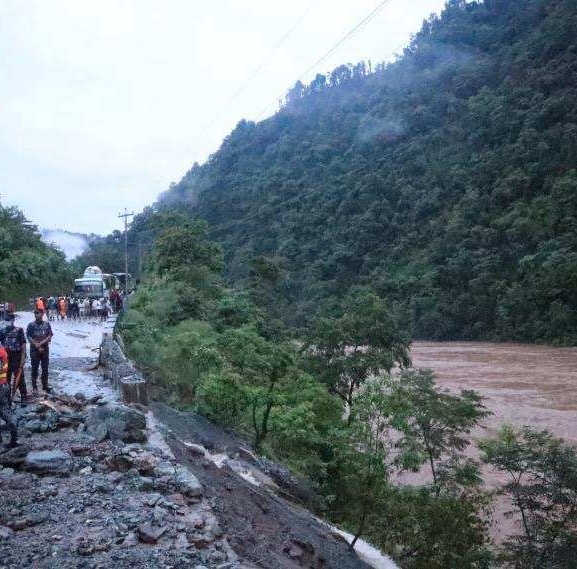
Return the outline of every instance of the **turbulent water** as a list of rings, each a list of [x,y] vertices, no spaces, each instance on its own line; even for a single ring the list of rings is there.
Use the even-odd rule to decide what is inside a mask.
[[[569,441],[577,443],[575,424],[577,417],[577,348],[558,348],[534,345],[463,342],[415,342],[412,352],[413,366],[434,369],[439,383],[450,389],[475,389],[486,397],[485,404],[493,414],[484,424],[489,433],[505,422],[517,425],[529,425],[539,428],[546,428]]]
[[[507,423],[517,426],[529,425],[535,428],[547,429],[571,443],[577,444],[577,348],[557,348],[535,345],[464,342],[414,342],[412,353],[414,367],[431,368],[436,372],[438,384],[450,390],[473,389],[485,397],[484,405],[493,413],[472,434],[474,440],[493,436],[502,424]],[[512,507],[505,498],[496,498],[493,503],[493,523],[491,533],[497,542],[509,535],[520,531],[519,520],[505,515]],[[504,482],[505,477],[486,466],[483,473],[485,484],[489,489],[495,488]],[[473,456],[479,455],[472,445],[467,452]],[[422,471],[415,479],[428,473]]]

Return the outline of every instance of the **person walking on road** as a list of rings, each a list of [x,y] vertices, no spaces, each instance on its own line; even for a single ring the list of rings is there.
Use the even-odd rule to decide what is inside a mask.
[[[35,321],[29,324],[26,331],[26,336],[30,344],[30,353],[32,370],[31,375],[33,392],[38,393],[37,383],[39,366],[41,366],[41,380],[43,390],[47,393],[51,392],[48,383],[49,351],[49,344],[53,336],[53,332],[49,323],[43,320],[43,313],[35,309]]]
[[[5,316],[6,326],[0,333],[0,342],[7,351],[8,357],[7,382],[11,386],[12,394],[14,394],[17,386],[20,393],[20,402],[21,406],[26,406],[27,392],[26,383],[23,374],[23,370],[26,357],[26,337],[22,328],[15,326],[15,314],[9,313]]]
[[[0,419],[3,419],[6,423],[10,432],[11,438],[8,447],[13,447],[17,446],[17,424],[12,414],[11,401],[11,389],[7,378],[8,376],[8,354],[6,350],[3,346],[0,346]],[[0,442],[2,442],[1,430],[0,432]]]

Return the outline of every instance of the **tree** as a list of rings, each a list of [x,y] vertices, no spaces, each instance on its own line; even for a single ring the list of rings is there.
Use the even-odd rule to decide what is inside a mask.
[[[366,381],[362,390],[355,394],[349,423],[334,434],[335,454],[333,461],[334,473],[339,485],[338,489],[340,506],[346,510],[346,518],[354,528],[354,536],[350,546],[352,550],[360,536],[365,532],[370,520],[376,515],[375,503],[384,504],[383,494],[387,491],[393,461],[391,457],[392,443],[392,419],[390,414],[388,397],[382,388],[382,383],[377,379]]]
[[[505,543],[504,560],[512,566],[521,569],[546,567],[554,569],[568,569],[574,567],[577,556],[577,449],[545,430],[540,431],[527,427],[517,430],[505,425],[497,438],[479,442],[483,461],[505,474],[507,479],[500,489],[501,493],[508,496],[521,521],[523,533],[509,538]]]
[[[307,340],[304,353],[308,359],[309,369],[328,386],[330,392],[340,397],[349,409],[352,407],[355,391],[370,377],[383,371],[390,371],[395,365],[406,366],[410,364],[409,351],[410,340],[407,333],[401,329],[384,299],[370,291],[358,289],[343,301],[341,312],[337,317],[322,317],[314,324]]]
[[[461,453],[470,443],[469,436],[472,430],[484,418],[490,414],[482,404],[482,398],[474,391],[464,390],[458,395],[443,391],[436,386],[432,370],[404,370],[398,381],[394,379],[389,381],[391,392],[390,400],[391,412],[395,417],[395,425],[403,435],[396,445],[402,452],[398,460],[413,469],[427,461],[430,468],[435,492],[439,494],[443,485],[454,482],[466,485],[478,483],[480,479],[475,463],[470,460],[463,460]]]
[[[232,368],[242,379],[244,392],[251,411],[252,426],[254,431],[254,447],[259,453],[262,449],[262,445],[270,431],[270,419],[273,408],[281,405],[283,398],[283,389],[286,385],[293,359],[290,351],[287,346],[273,344],[261,337],[253,327],[247,326],[241,328],[228,330],[221,335],[218,340],[218,347]]]
[[[158,276],[165,277],[172,280],[188,281],[199,286],[206,280],[210,281],[222,271],[223,265],[222,253],[219,246],[206,239],[207,225],[203,222],[188,223],[183,227],[172,227],[161,233],[155,243],[153,254],[155,271]]]

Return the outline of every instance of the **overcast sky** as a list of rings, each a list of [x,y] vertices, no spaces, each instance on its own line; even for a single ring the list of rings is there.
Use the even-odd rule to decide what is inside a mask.
[[[306,70],[378,4],[378,0],[212,0],[208,2],[196,0],[0,0],[0,198],[4,205],[18,205],[32,221],[43,227],[101,234],[122,226],[116,214],[125,207],[139,212],[173,181],[178,181],[195,160],[202,163],[241,118],[253,120]],[[369,59],[375,62],[386,60],[418,30],[423,19],[443,7],[444,0],[390,0],[380,14],[311,74],[328,71],[341,63]],[[245,90],[216,121],[212,120],[299,18],[300,23]]]

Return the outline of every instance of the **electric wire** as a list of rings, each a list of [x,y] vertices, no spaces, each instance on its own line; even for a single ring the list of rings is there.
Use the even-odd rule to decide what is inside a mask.
[[[298,77],[293,84],[303,79],[308,73],[316,68],[339,49],[340,47],[350,39],[359,31],[373,20],[392,0],[382,0],[371,12],[360,21],[339,40],[326,52],[303,72]],[[273,105],[282,98],[284,91],[272,101],[256,116],[255,121],[258,121],[269,109]]]
[[[267,63],[285,42],[298,28],[315,5],[320,0],[312,0],[305,9],[280,39],[276,42],[272,48],[256,67],[231,96],[224,105],[201,130],[193,139],[192,144],[179,156],[182,158],[192,150],[199,139],[207,133],[229,108],[232,104],[248,87],[259,74]]]

